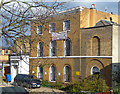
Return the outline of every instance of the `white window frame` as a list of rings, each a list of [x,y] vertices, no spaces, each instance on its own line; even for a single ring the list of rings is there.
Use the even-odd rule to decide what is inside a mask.
[[[52,28],[52,24],[55,24],[54,29],[55,29],[54,33],[56,30],[56,23],[50,23],[49,26],[49,33],[50,33],[54,32],[52,31],[53,29]]]
[[[64,56],[66,56],[66,39],[64,42]]]
[[[40,67],[44,68],[41,66],[41,65],[37,67],[37,72],[37,78],[40,78],[41,78],[41,77],[39,77],[39,74],[38,73],[41,73],[40,71]],[[43,79],[43,73],[42,73],[42,79]]]
[[[70,31],[71,27],[70,25],[70,29],[67,29],[66,25],[66,21],[70,21],[71,22],[70,20],[65,20],[63,23],[63,31]]]
[[[63,80],[65,83],[66,79],[64,76],[65,74],[66,76],[66,71],[65,73],[66,69],[65,67],[67,66],[64,66],[63,75]]]
[[[51,53],[52,48],[51,41],[50,44],[50,56],[52,56],[52,51]]]
[[[55,76],[56,74],[56,67],[53,65],[51,65],[49,69],[49,81],[52,82],[56,82],[56,75],[55,77],[55,81],[50,80],[52,79],[51,76],[52,71],[51,67],[54,66],[55,68]]]
[[[42,47],[43,45],[43,43],[41,42],[40,41],[37,45],[37,57],[42,57],[40,54],[40,43],[42,43]],[[42,51],[42,53],[43,53],[43,52]]]
[[[42,35],[43,34],[42,25],[39,25],[38,27],[37,25],[37,33],[38,35]],[[40,26],[41,26],[41,31],[39,31],[39,27]]]
[[[64,75],[68,75],[66,73],[66,67],[68,66],[71,70],[71,67],[69,65],[65,65],[63,71],[63,82],[68,83],[71,81],[66,81],[66,76]],[[70,74],[71,74],[71,73],[70,72]]]
[[[53,55],[52,51],[53,47],[52,46],[52,42],[51,44],[52,40],[50,43],[50,54],[51,58]],[[56,53],[56,52],[55,51],[55,53]],[[55,54],[55,56],[56,56],[56,55]]]
[[[96,67],[98,68],[100,72],[101,72],[99,68],[97,66],[93,66],[91,69],[91,75],[93,75],[93,68]]]
[[[64,56],[67,56],[66,51],[67,53],[66,49],[67,51],[66,46],[66,40],[64,40]],[[69,39],[67,40],[70,40],[70,57],[71,55],[71,40]]]

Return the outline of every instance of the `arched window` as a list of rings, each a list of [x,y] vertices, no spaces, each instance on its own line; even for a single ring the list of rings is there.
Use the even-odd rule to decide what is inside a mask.
[[[100,56],[100,41],[99,37],[95,36],[94,36],[92,40],[92,55],[95,56]]]
[[[100,71],[98,67],[94,66],[95,67],[92,67],[91,71],[91,75],[96,74],[100,74]]]
[[[50,46],[50,56],[56,56],[56,41],[54,40],[55,41],[51,41]]]
[[[43,69],[42,65],[41,65],[37,67],[37,77],[41,79],[43,79]]]
[[[66,65],[64,68],[63,79],[64,77],[64,82],[70,82],[71,78],[71,69],[69,65]]]
[[[64,56],[70,56],[71,54],[71,40],[70,39],[66,39],[64,42]]]
[[[43,55],[43,43],[41,42],[39,42],[37,46],[37,55],[38,57],[42,57]]]
[[[50,81],[56,81],[56,69],[54,65],[53,64],[50,68]]]

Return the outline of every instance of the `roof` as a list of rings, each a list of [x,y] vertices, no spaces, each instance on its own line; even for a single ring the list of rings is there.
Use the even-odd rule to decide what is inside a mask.
[[[81,11],[85,8],[81,6],[79,6],[65,10],[54,13],[49,15],[49,17],[51,17],[62,14],[71,13],[78,11]],[[36,17],[35,17],[30,19],[33,20],[40,19]]]
[[[110,21],[108,21],[103,19],[99,21],[98,21],[95,26],[91,27],[83,28],[80,29],[86,29],[97,28],[110,26],[114,25],[119,26],[120,26],[120,25],[114,22]]]
[[[105,27],[112,26],[112,24],[109,25],[99,26],[88,27],[84,28],[79,28],[82,29],[87,29],[98,28]]]
[[[99,26],[112,25],[119,25],[117,23],[110,21],[108,21],[103,19],[99,21],[98,21],[94,27]]]

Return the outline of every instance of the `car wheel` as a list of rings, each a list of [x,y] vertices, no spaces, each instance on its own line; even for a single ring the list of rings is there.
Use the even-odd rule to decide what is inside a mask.
[[[24,87],[23,86],[23,83],[21,81],[20,86]]]
[[[31,89],[31,84],[28,84],[28,88]]]
[[[14,85],[17,86],[18,86],[17,82],[14,82]]]
[[[26,85],[27,87],[26,82],[24,82],[23,85],[24,86],[26,87]]]
[[[20,86],[20,82],[16,83],[19,85],[17,86]]]

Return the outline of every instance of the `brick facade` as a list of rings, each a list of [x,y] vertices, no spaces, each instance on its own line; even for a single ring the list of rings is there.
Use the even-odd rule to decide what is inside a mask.
[[[113,21],[117,22],[117,15],[115,15],[98,11],[95,9],[91,9],[83,8],[83,10],[79,11],[80,9],[71,10],[70,12],[65,12],[58,14],[56,14],[49,18],[49,22],[48,22],[43,25],[42,34],[40,35],[37,34],[37,26],[42,24],[40,22],[36,23],[36,21],[31,22],[31,40],[34,42],[31,44],[30,63],[30,74],[35,74],[37,77],[37,67],[42,64],[43,70],[43,79],[46,80],[50,80],[50,65],[54,65],[56,69],[55,73],[56,81],[59,82],[64,82],[63,74],[64,72],[64,68],[66,65],[70,66],[71,72],[71,78],[70,82],[75,82],[73,81],[79,80],[80,76],[82,77],[86,77],[90,75],[91,75],[91,68],[95,66],[99,68],[103,77],[107,82],[107,83],[110,87],[111,83],[111,70],[112,58],[101,58],[96,57],[90,58],[80,58],[76,56],[112,56],[112,25],[108,26],[98,27],[87,28],[87,27],[94,26],[99,20],[107,18],[106,20],[109,20],[109,17],[113,17]],[[70,31],[67,31],[67,39],[71,39],[71,56],[64,56],[64,46],[65,40],[63,39],[56,40],[56,56],[50,56],[50,43],[52,40],[52,33],[49,33],[49,24],[54,22],[55,24],[56,22],[56,31],[54,32],[63,32],[63,22],[67,20],[70,20]],[[37,57],[37,46],[39,42],[43,42],[43,56],[41,57]],[[80,29],[80,28],[84,28],[85,29]]]

